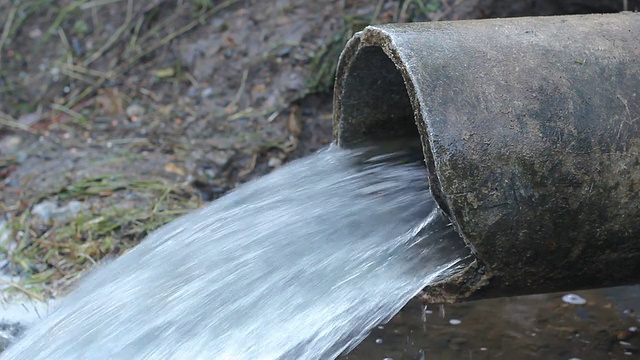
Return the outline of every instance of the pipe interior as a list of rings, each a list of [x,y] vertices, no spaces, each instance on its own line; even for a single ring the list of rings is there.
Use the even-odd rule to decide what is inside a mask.
[[[350,147],[370,143],[392,143],[391,140],[396,140],[394,144],[397,150],[399,142],[403,150],[412,152],[424,159],[429,173],[429,181],[432,193],[440,208],[450,217],[451,213],[442,195],[439,181],[426,139],[422,142],[417,123],[423,121],[415,118],[420,110],[413,108],[402,73],[387,54],[378,46],[360,47],[349,63],[348,75],[346,75],[339,100],[340,104],[338,140],[341,146]]]
[[[349,147],[367,141],[374,141],[394,139],[407,139],[407,143],[420,143],[420,137],[414,119],[413,109],[402,75],[391,60],[380,47],[373,46],[360,48],[349,68],[349,74],[346,78],[340,100],[341,104],[340,144]]]
[[[424,161],[429,173],[430,189],[444,216],[454,223],[446,206],[446,202],[439,196],[440,185],[430,160],[430,150],[421,137],[417,124],[416,115],[420,109],[414,110],[402,73],[387,54],[378,46],[360,47],[350,60],[338,101],[340,105],[333,110],[339,110],[338,141],[341,146],[350,147],[373,143],[379,146],[393,146],[392,150],[400,150],[408,151]],[[452,247],[465,248],[475,254],[472,244],[465,241],[456,225],[456,234],[448,238]],[[473,256],[476,261],[482,261]]]

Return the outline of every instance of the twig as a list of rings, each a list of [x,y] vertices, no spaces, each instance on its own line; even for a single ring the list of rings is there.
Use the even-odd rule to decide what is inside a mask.
[[[136,43],[142,26],[144,22],[145,18],[144,16],[141,16],[138,20],[137,24],[135,25],[134,30],[129,43],[129,48],[134,48]]]
[[[65,107],[69,108],[73,108],[74,106],[82,101],[90,94],[98,88],[105,82],[107,78],[105,77],[106,78],[101,78],[93,85],[86,88],[79,94],[74,98],[68,101],[65,105]]]
[[[95,70],[78,65],[72,64],[63,64],[63,67],[66,67],[69,71],[73,71],[73,72],[82,74],[96,77],[97,78],[109,78],[113,80],[113,74],[109,73],[105,73],[97,70]]]
[[[97,262],[90,256],[84,253],[80,253],[77,255],[85,258],[91,262],[93,266],[96,266],[97,264]]]
[[[443,18],[448,15],[459,6],[461,5],[464,0],[456,0],[453,5],[449,6],[446,10],[439,13],[439,14],[430,20],[433,22],[439,21]]]
[[[252,160],[248,169],[243,169],[245,170],[240,171],[238,175],[242,177],[246,176],[250,174],[254,171],[256,164],[257,164],[258,152],[254,152],[252,158]]]
[[[71,109],[59,104],[53,103],[52,105],[51,103],[51,108],[55,110],[61,111],[77,120],[85,118],[84,117],[84,116],[77,112]]]
[[[239,88],[231,103],[227,106],[227,109],[232,109],[239,101],[241,97],[245,87],[247,78],[248,76],[248,69],[245,69],[243,72],[241,83]]]
[[[162,39],[145,50],[131,57],[126,63],[121,65],[114,70],[114,72],[118,73],[129,67],[134,62],[156,50],[162,46],[167,44],[173,40],[194,28],[216,13],[238,2],[240,0],[228,0],[211,9],[197,19],[184,26],[177,31],[166,36]]]
[[[2,50],[7,39],[10,31],[13,20],[17,11],[17,7],[14,3],[11,8],[8,15],[7,20],[4,26],[2,34],[0,38],[0,61],[2,58]]]
[[[85,10],[96,7],[98,7],[115,3],[119,2],[124,0],[94,0],[96,1],[92,1],[82,4],[79,9]]]
[[[70,13],[80,7],[82,3],[80,1],[76,1],[63,8],[59,13],[52,24],[45,33],[43,39],[44,41],[48,40],[50,35],[54,34],[54,30],[60,27],[65,17]]]
[[[67,68],[65,68],[61,67],[61,72],[67,76],[74,79],[84,82],[91,85],[93,85],[96,83],[92,79],[88,78],[77,73]]]
[[[63,45],[67,50],[67,64],[73,64],[73,55],[74,51],[71,45],[68,40],[66,34],[62,28],[63,27],[59,27],[57,30],[60,38]]]
[[[120,74],[126,71],[133,63],[183,34],[194,28],[208,18],[220,11],[240,1],[238,0],[228,0],[211,9],[197,19],[186,25],[180,29],[178,31],[168,35],[149,48],[137,54],[132,56],[123,64],[111,70],[107,75],[109,77],[113,74]],[[87,96],[101,86],[106,80],[106,78],[101,78],[95,85],[84,89],[75,99],[69,101],[65,106],[71,108],[76,104],[82,101]]]
[[[128,0],[127,5],[127,10],[125,20],[123,24],[118,28],[101,48],[97,51],[89,58],[82,62],[85,67],[94,61],[101,57],[107,50],[109,50],[122,34],[128,27],[131,21],[133,10],[133,0]]]
[[[0,112],[0,125],[2,125],[13,128],[25,131],[30,133],[34,133],[33,132],[29,127],[22,124],[9,115],[2,112]]]
[[[7,285],[15,288],[21,291],[32,298],[42,302],[44,301],[44,298],[40,295],[28,289],[17,283],[12,282],[4,280],[5,279],[0,279],[0,283],[1,282]]]
[[[373,24],[377,24],[378,22],[377,20],[380,14],[385,2],[385,0],[379,0],[379,1],[375,9],[374,15],[372,17],[370,23]]]
[[[139,37],[138,42],[144,43],[146,40],[155,35],[163,29],[167,28],[167,25],[172,23],[182,14],[176,10],[170,15],[164,18],[141,36]],[[142,11],[143,16],[140,18],[144,21],[146,14],[155,8],[161,5],[165,0],[160,0],[150,4],[145,7]],[[178,6],[182,6],[179,3]]]

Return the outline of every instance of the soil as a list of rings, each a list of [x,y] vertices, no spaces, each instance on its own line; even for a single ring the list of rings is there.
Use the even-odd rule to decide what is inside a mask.
[[[11,279],[0,283],[3,293],[24,293],[36,299],[62,296],[71,290],[81,275],[103,259],[120,255],[139,242],[149,231],[291,160],[311,153],[331,142],[331,91],[336,60],[347,39],[369,23],[457,20],[473,18],[603,12],[640,9],[640,1],[463,0],[397,1],[332,0],[304,1],[300,0],[154,1],[113,0],[95,1],[48,0],[0,1],[0,110],[0,270]]]

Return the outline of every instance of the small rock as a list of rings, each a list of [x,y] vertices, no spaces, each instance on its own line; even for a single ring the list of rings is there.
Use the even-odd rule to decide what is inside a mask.
[[[383,342],[384,341],[380,338],[379,338],[375,340],[375,343],[378,344],[382,344]]]
[[[457,325],[461,324],[461,320],[455,319],[450,319],[449,322],[451,325]]]
[[[210,87],[206,87],[208,88],[203,89],[201,93],[201,97],[203,98],[207,98],[213,94],[214,92],[214,90]]]
[[[233,155],[233,152],[227,151],[214,151],[210,154],[209,158],[215,165],[219,167],[223,167],[228,164],[230,160]]]
[[[30,113],[21,115],[18,119],[19,123],[28,127],[34,124],[38,121],[40,120],[41,114],[37,112],[33,112],[35,113]]]
[[[41,37],[43,33],[41,29],[37,28],[34,28],[29,31],[28,36],[32,39],[36,39]]]
[[[273,157],[268,160],[268,166],[270,167],[277,168],[281,166],[282,164],[282,160],[278,158],[274,157]]]
[[[13,135],[9,135],[0,140],[0,154],[10,154],[15,153],[18,149],[19,151],[19,146],[22,142],[22,138],[19,136]]]
[[[56,202],[47,200],[42,202],[38,204],[33,206],[32,214],[33,214],[41,218],[43,222],[48,223],[50,219],[57,220],[64,220],[69,218],[81,211],[83,206],[81,202],[74,200],[69,202],[67,205],[59,207]]]
[[[127,117],[131,118],[143,116],[146,110],[143,106],[136,104],[131,104],[125,110]]]
[[[586,304],[586,299],[583,298],[578,295],[574,294],[567,294],[562,297],[562,301],[569,304],[576,305],[582,305]]]
[[[290,46],[286,46],[277,52],[276,55],[278,57],[283,57],[288,56],[291,52],[292,48]]]
[[[620,331],[616,336],[617,340],[622,341],[627,341],[636,335],[636,333],[632,331],[628,330],[622,330],[624,331]]]

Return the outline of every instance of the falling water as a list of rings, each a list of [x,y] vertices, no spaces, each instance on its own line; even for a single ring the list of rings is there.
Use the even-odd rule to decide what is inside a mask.
[[[244,185],[206,207],[162,227],[127,254],[95,271],[50,315],[27,331],[26,335],[4,354],[5,359],[331,359],[357,345],[374,325],[386,321],[427,284],[458,269],[466,255],[464,246],[437,208],[428,190],[424,166],[392,156],[332,147],[312,156],[294,162],[258,180]]]

